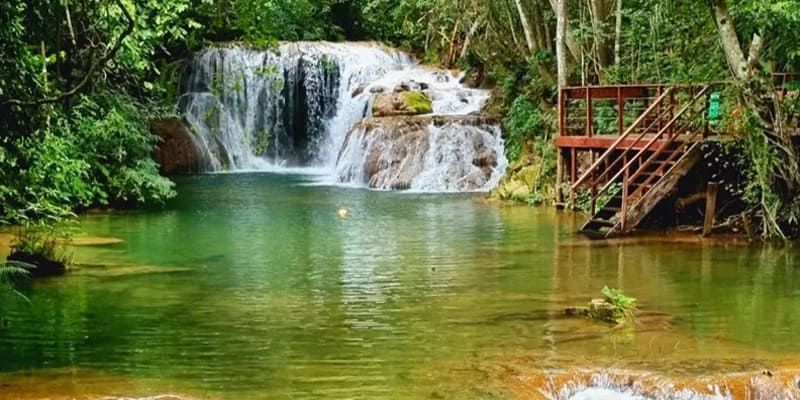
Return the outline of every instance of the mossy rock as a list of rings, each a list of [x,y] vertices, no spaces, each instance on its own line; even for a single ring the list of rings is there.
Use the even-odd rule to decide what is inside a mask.
[[[531,194],[531,187],[522,181],[515,179],[502,182],[495,191],[495,194],[502,200],[508,200],[520,202],[526,202]]]
[[[404,92],[400,94],[403,100],[404,108],[416,115],[423,114],[428,114],[433,112],[432,101],[427,95],[421,92],[415,92],[411,91],[409,92]]]
[[[433,112],[432,101],[425,93],[417,91],[408,91],[410,92],[390,93],[381,93],[376,96],[373,105],[373,116],[378,117],[407,116],[429,114]]]

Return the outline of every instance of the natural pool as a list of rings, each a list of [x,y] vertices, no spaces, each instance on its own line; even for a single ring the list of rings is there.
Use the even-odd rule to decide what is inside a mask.
[[[173,393],[204,399],[380,398],[384,399],[433,398],[459,399],[537,397],[534,375],[567,369],[635,370],[676,378],[783,367],[800,358],[800,268],[797,250],[668,237],[592,242],[574,234],[582,218],[542,208],[514,207],[485,201],[481,195],[398,194],[317,185],[313,176],[268,174],[219,174],[178,179],[179,196],[165,211],[90,215],[80,221],[86,234],[123,239],[121,244],[70,248],[77,266],[68,277],[37,281],[23,289],[31,304],[3,292],[0,299],[0,399],[85,398],[104,395],[133,396]],[[604,285],[616,286],[639,299],[642,312],[637,325],[620,328],[563,317],[560,310],[597,296]],[[336,214],[340,207],[349,209],[349,219]]]

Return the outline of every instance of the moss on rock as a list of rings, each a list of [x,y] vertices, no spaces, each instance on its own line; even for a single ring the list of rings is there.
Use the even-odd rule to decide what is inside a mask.
[[[409,91],[400,94],[403,100],[404,108],[411,111],[411,112],[416,115],[433,113],[432,100],[427,95],[422,92]]]
[[[424,93],[419,91],[406,91],[408,92],[390,93],[381,93],[377,95],[373,104],[373,116],[378,117],[405,116],[428,114],[432,113],[433,111],[431,98]]]

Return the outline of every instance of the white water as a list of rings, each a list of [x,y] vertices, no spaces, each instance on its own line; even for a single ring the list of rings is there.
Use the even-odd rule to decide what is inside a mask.
[[[594,374],[588,382],[572,381],[556,389],[553,382],[546,388],[541,388],[540,393],[546,398],[552,400],[733,400],[729,393],[722,390],[718,386],[710,385],[707,389],[707,393],[701,393],[688,389],[678,389],[668,380],[660,380],[654,385],[643,385],[632,377]]]
[[[295,171],[299,168],[323,171],[327,181],[359,186],[367,185],[357,179],[343,180],[335,171],[355,166],[336,165],[342,146],[353,125],[371,114],[371,102],[376,90],[390,91],[400,83],[424,84],[423,90],[432,98],[434,115],[463,115],[479,111],[489,96],[487,91],[467,88],[459,82],[461,77],[450,72],[418,66],[408,54],[369,43],[298,42],[282,44],[275,50],[261,51],[235,46],[207,48],[193,60],[186,90],[179,103],[202,157],[203,169],[208,172],[239,171]],[[481,134],[488,135],[496,153],[504,154],[498,128],[463,127],[462,133],[454,123],[448,130],[457,134],[431,140],[431,155],[426,157],[425,177],[414,189],[428,191],[450,191],[454,186],[443,183],[465,177],[457,174],[466,170],[450,163],[464,164],[465,160],[454,160],[453,146],[464,146],[464,135],[473,135],[476,129],[484,130]],[[439,162],[428,161],[439,153]],[[345,161],[362,162],[354,158]]]

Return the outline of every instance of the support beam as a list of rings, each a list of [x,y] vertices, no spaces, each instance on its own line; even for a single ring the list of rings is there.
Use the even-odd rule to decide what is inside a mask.
[[[715,182],[708,184],[706,196],[706,205],[705,218],[703,232],[703,236],[707,237],[711,235],[716,211],[716,202],[718,191],[719,184]]]

